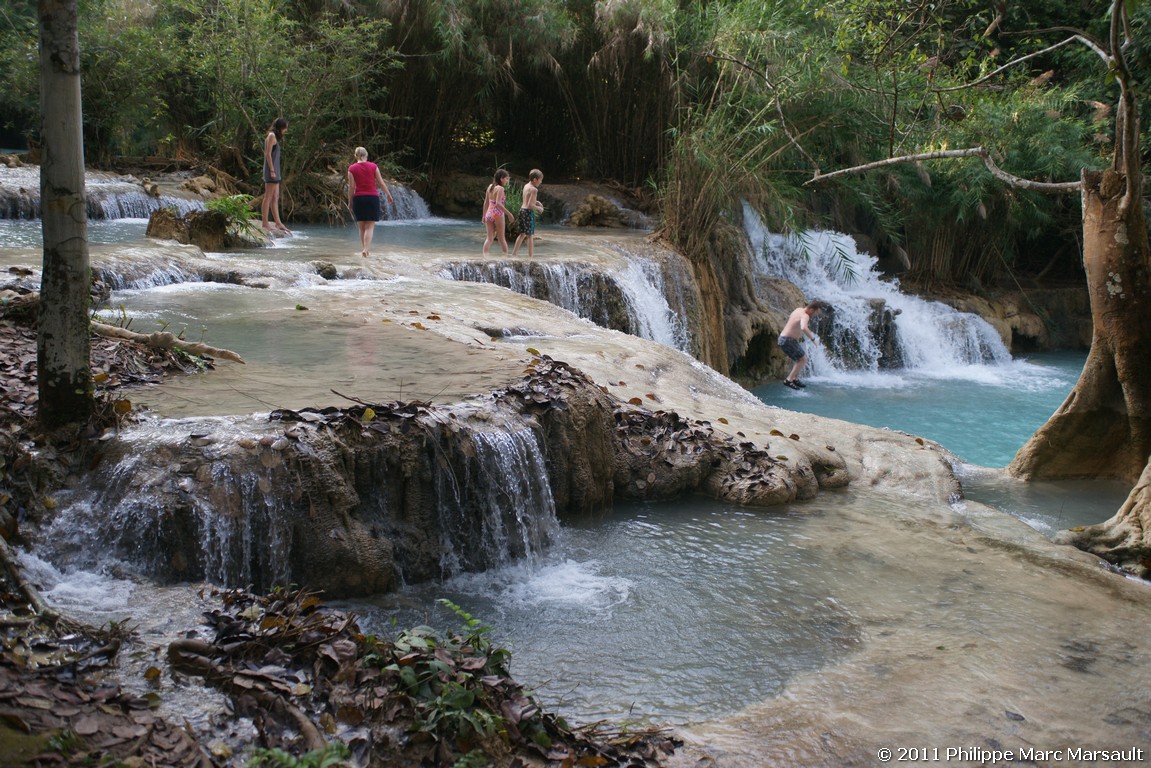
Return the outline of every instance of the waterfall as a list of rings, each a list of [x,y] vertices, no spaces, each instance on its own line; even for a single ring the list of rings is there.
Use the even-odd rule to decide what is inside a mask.
[[[634,334],[681,351],[687,351],[689,342],[686,325],[681,315],[673,311],[669,304],[662,270],[658,264],[644,259],[628,258],[624,270],[612,274],[623,289],[637,327]]]
[[[85,178],[85,194],[88,219],[147,219],[156,209],[171,208],[181,215],[193,210],[202,210],[205,206],[203,201],[190,194],[186,196],[163,194],[153,196],[146,193],[142,185],[130,177],[118,176],[100,173],[88,173]],[[38,166],[0,169],[0,219],[35,219],[40,217],[40,183]]]
[[[381,199],[381,208],[383,219],[387,221],[425,219],[431,217],[431,212],[427,204],[420,195],[408,187],[392,183],[388,188],[394,200],[394,205],[390,205],[386,202],[386,198]]]
[[[206,495],[183,494],[189,510],[177,515],[168,506],[171,500],[157,489],[182,488],[178,467],[162,464],[167,449],[163,441],[176,439],[175,435],[144,429],[121,435],[129,452],[100,472],[98,481],[88,484],[87,489],[64,496],[60,511],[43,535],[39,551],[47,552],[56,567],[97,572],[110,566],[109,560],[121,562],[129,569],[165,579],[192,577],[223,585],[255,585],[260,589],[290,583],[290,532],[284,524],[283,495],[268,493],[268,479],[255,473],[236,475],[224,460],[209,463],[212,492]],[[182,550],[178,542],[199,542],[198,549]]]
[[[126,248],[107,259],[93,265],[92,269],[94,277],[108,284],[113,290],[144,289],[157,286],[202,281],[200,272],[183,261],[178,256],[137,248]]]
[[[882,368],[899,368],[952,377],[962,371],[1011,362],[1011,354],[994,328],[979,316],[958,311],[942,303],[902,293],[896,280],[886,279],[877,269],[877,258],[857,251],[854,239],[840,233],[812,230],[797,236],[776,235],[767,230],[755,210],[745,203],[743,216],[753,252],[753,262],[762,276],[790,281],[800,288],[807,300],[822,299],[832,304],[832,328],[818,330],[826,345],[808,345],[812,374],[833,376],[850,371],[876,371]]]
[[[343,542],[374,541],[380,530],[394,535],[395,559],[379,561],[400,576],[417,573],[423,578],[484,570],[517,562],[536,563],[560,531],[539,436],[521,421],[493,428],[483,419],[484,431],[461,427],[452,416],[438,422],[451,425],[426,442],[422,430],[408,444],[408,457],[422,463],[421,480],[412,482],[410,467],[394,462],[396,446],[366,448],[357,461],[329,463],[328,440],[318,438],[314,447],[303,440],[282,451],[261,444],[261,433],[248,430],[254,422],[220,418],[148,422],[125,429],[109,447],[85,488],[59,494],[56,514],[38,536],[37,552],[60,570],[98,572],[110,569],[144,574],[159,581],[201,581],[263,590],[290,583],[318,557],[334,551],[313,541],[317,537]],[[330,487],[355,491],[352,515],[337,503],[328,505],[291,485],[311,488],[309,478],[339,474]],[[377,551],[393,552],[391,543],[358,551],[374,563]],[[411,516],[416,508],[423,523],[412,527]],[[262,432],[270,440],[277,432]]]
[[[87,182],[85,191],[89,219],[148,219],[154,211],[164,208],[174,209],[178,215],[183,215],[191,211],[205,209],[204,201],[165,194],[154,196],[147,195],[139,185],[128,182],[95,183]]]
[[[435,481],[440,522],[441,572],[446,577],[465,571],[477,571],[509,564],[514,560],[526,560],[531,566],[560,531],[544,459],[536,433],[528,427],[509,427],[505,430],[471,433],[470,447],[450,462],[454,470],[442,463]]]
[[[636,328],[630,306],[619,285],[587,264],[566,262],[522,262],[497,261],[493,262],[449,262],[440,272],[440,277],[459,281],[495,284],[534,298],[551,303],[603,327],[630,333]]]
[[[441,277],[454,280],[496,284],[522,294],[554,304],[598,325],[661,343],[685,352],[689,345],[689,337],[683,317],[669,306],[662,270],[657,263],[622,253],[623,263],[599,266],[581,262],[541,261],[449,262],[440,272]]]
[[[185,196],[162,193],[158,196],[147,195],[142,185],[133,178],[94,172],[89,172],[85,179],[87,214],[90,219],[148,219],[154,211],[163,208],[173,208],[178,215],[205,208],[205,202],[191,193]],[[34,165],[14,169],[0,168],[0,219],[35,219],[40,217],[40,193],[39,168]],[[395,205],[388,205],[385,198],[381,207],[384,220],[408,220],[430,218],[431,214],[427,204],[414,190],[398,184],[389,186]]]

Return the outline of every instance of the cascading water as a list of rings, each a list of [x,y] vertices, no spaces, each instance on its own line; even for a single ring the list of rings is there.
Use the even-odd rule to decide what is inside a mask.
[[[453,262],[446,265],[440,274],[444,278],[467,282],[488,283],[502,286],[521,294],[544,300],[568,310],[581,317],[592,319],[599,313],[593,303],[598,297],[580,289],[581,280],[586,279],[588,271],[582,265],[563,262],[538,262],[528,265],[501,261],[484,263],[468,262]]]
[[[38,544],[38,553],[62,570],[97,572],[112,566],[162,581],[204,580],[214,584],[268,589],[293,582],[299,562],[310,557],[301,537],[354,536],[318,513],[307,492],[276,492],[293,470],[287,444],[315,457],[315,448],[278,437],[282,449],[257,447],[262,436],[279,434],[264,420],[185,419],[149,421],[126,429],[84,489],[59,495],[58,510]],[[460,431],[455,418],[445,417],[438,424],[450,424],[429,447],[429,485],[414,497],[427,499],[434,523],[423,531],[436,541],[429,564],[445,576],[517,563],[534,564],[558,534],[559,525],[538,437],[530,427],[518,423],[491,430]],[[411,507],[393,492],[398,484],[360,485],[355,515],[368,527],[400,528]],[[365,454],[360,467],[348,471],[346,481],[388,471],[389,451]],[[395,573],[403,579],[409,568],[428,569],[410,559],[411,553],[402,548],[394,560]],[[343,473],[343,464],[329,470]]]
[[[62,497],[60,509],[43,537],[43,550],[57,566],[75,570],[99,571],[112,559],[144,573],[165,578],[175,574],[191,574],[210,582],[229,586],[260,585],[267,587],[290,583],[290,534],[285,528],[284,496],[268,493],[268,480],[256,473],[236,474],[224,460],[209,464],[213,491],[209,495],[184,494],[186,509],[177,514],[154,489],[181,482],[178,468],[165,463],[175,445],[187,438],[187,430],[227,430],[224,421],[214,421],[209,425],[175,421],[147,424],[122,432],[123,455],[98,472],[84,490]],[[182,551],[177,541],[199,541],[198,551]]]
[[[155,211],[162,208],[172,208],[180,215],[205,208],[204,202],[190,194],[186,197],[168,194],[151,195],[134,178],[100,173],[88,173],[85,178],[85,194],[88,218],[99,220],[130,219],[146,219]],[[40,217],[40,190],[39,167],[28,167],[4,169],[0,174],[0,219],[36,219]]]
[[[602,326],[652,340],[681,351],[687,351],[690,343],[688,331],[682,316],[670,307],[661,267],[654,262],[621,252],[623,260],[601,265],[567,261],[541,261],[453,262],[446,264],[440,275],[448,279],[496,284],[525,295],[552,303]]]
[[[431,217],[431,212],[427,204],[419,194],[407,187],[399,185],[389,185],[389,189],[394,201],[394,205],[390,205],[383,199],[381,209],[383,219],[388,221],[401,220],[426,219]]]
[[[897,281],[884,279],[876,268],[877,258],[857,251],[852,237],[832,232],[809,231],[800,236],[777,235],[768,231],[753,208],[744,204],[745,227],[753,250],[753,262],[764,276],[789,280],[801,289],[808,300],[823,299],[834,307],[831,333],[824,332],[826,346],[808,345],[811,373],[836,379],[852,371],[874,372],[880,369],[899,368],[934,375],[960,378],[971,370],[1010,363],[1011,354],[993,327],[978,316],[900,292]]]
[[[162,193],[158,195],[148,194],[143,185],[131,177],[92,172],[85,176],[85,191],[88,217],[95,220],[146,219],[155,211],[162,208],[173,208],[178,215],[205,208],[205,203],[191,194],[184,196]],[[0,219],[36,219],[40,217],[39,167],[27,166],[22,168],[4,169],[0,173]],[[427,204],[415,191],[400,185],[389,186],[395,204],[390,205],[383,201],[382,211],[383,219],[388,221],[422,219],[432,216]]]
[[[669,305],[662,270],[654,262],[633,258],[627,258],[625,269],[615,274],[616,281],[622,286],[638,327],[636,335],[682,351],[688,351],[689,340],[686,326],[682,317],[673,311]]]
[[[439,472],[436,479],[441,535],[441,570],[443,576],[507,565],[516,560],[534,563],[558,534],[559,527],[554,500],[548,483],[545,463],[536,433],[529,428],[508,426],[507,430],[474,432],[466,454],[449,463],[463,469],[456,472],[446,468]]]

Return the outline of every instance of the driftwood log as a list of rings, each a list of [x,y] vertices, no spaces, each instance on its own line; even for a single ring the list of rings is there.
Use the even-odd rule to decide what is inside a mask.
[[[180,339],[173,333],[164,331],[147,334],[130,331],[122,327],[91,321],[90,325],[93,332],[103,337],[126,340],[159,350],[178,350],[195,355],[208,356],[245,364],[240,355],[232,351],[197,342],[188,342]],[[36,292],[25,294],[0,295],[0,316],[22,317],[35,320],[38,312],[40,301],[40,294]]]
[[[94,333],[109,338],[123,339],[161,350],[177,349],[190,354],[208,356],[244,364],[246,363],[237,353],[197,342],[187,342],[180,339],[173,333],[165,331],[147,334],[130,331],[122,327],[109,325],[93,321],[91,327]]]

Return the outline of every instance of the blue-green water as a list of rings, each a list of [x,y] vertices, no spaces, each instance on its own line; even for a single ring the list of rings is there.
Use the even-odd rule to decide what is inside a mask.
[[[792,410],[911,433],[936,441],[968,463],[997,468],[1006,466],[1024,443],[1062,403],[1077,380],[1086,357],[1084,352],[1054,352],[1033,355],[1004,366],[971,367],[953,372],[957,379],[904,371],[805,379],[809,388],[797,393],[776,382],[752,390],[765,403]]]

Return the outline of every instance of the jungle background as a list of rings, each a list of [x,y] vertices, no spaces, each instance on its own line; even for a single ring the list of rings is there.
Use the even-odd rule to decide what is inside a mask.
[[[1041,4],[953,0],[943,2],[766,0],[210,0],[80,0],[85,155],[90,168],[112,169],[143,157],[217,168],[258,188],[263,134],[277,115],[291,120],[285,147],[286,196],[302,211],[322,210],[323,177],[343,170],[354,146],[363,145],[395,178],[433,188],[459,170],[484,176],[503,164],[522,177],[530,167],[543,167],[548,179],[610,180],[648,193],[668,239],[696,263],[727,259],[742,200],[750,200],[776,229],[825,226],[849,233],[911,288],[953,286],[976,292],[1029,280],[1081,280],[1079,199],[1011,189],[990,176],[977,160],[901,165],[808,188],[812,175],[883,158],[954,147],[984,145],[1011,174],[1036,180],[1075,181],[1083,168],[1103,168],[1110,157],[1115,86],[1085,46],[1047,47],[1073,29],[1106,38],[1108,3],[1056,1]],[[15,0],[0,12],[0,147],[36,149],[40,116],[35,3]],[[1136,48],[1127,53],[1140,85],[1148,63],[1138,35],[1151,16],[1145,5],[1131,17]],[[1022,65],[996,71],[1004,62],[1029,55]]]

